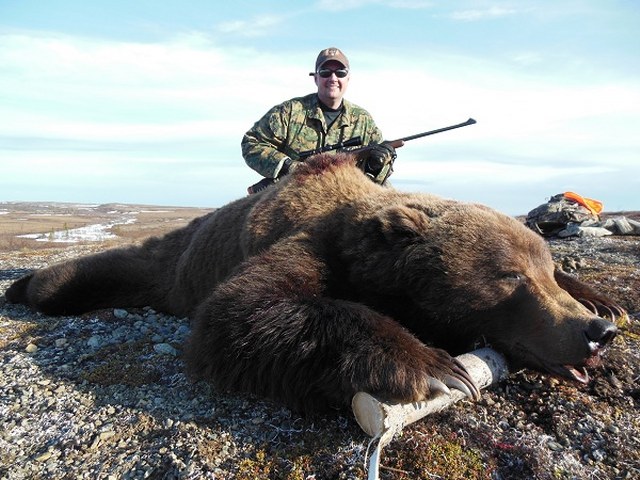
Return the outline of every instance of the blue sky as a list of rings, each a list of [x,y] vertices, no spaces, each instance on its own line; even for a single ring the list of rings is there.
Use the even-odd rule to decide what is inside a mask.
[[[351,60],[352,78],[346,97],[370,111],[388,140],[476,118],[478,124],[409,143],[399,150],[392,182],[399,190],[432,192],[450,198],[483,203],[511,214],[524,214],[556,193],[569,190],[604,201],[606,211],[640,210],[640,4],[635,0],[581,1],[559,0],[478,1],[368,0],[270,1],[172,1],[0,0],[0,201],[60,201],[94,203],[112,202],[217,207],[244,195],[247,187],[261,178],[244,164],[239,147],[244,132],[275,103],[316,90],[309,73],[319,50],[332,45],[341,48]]]

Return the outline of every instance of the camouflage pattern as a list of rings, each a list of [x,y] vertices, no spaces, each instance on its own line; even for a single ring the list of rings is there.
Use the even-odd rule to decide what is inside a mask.
[[[360,135],[363,145],[382,142],[382,135],[369,113],[353,103],[343,100],[344,110],[328,131],[323,113],[319,105],[318,94],[314,93],[303,97],[294,98],[272,108],[244,135],[242,142],[242,153],[247,165],[263,176],[269,178],[275,178],[279,172],[285,159],[297,160],[300,153],[345,141]]]

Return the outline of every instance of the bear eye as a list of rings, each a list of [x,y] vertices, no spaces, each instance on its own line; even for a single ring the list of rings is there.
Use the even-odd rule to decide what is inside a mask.
[[[501,276],[502,280],[504,280],[512,282],[521,282],[524,280],[524,276],[522,274],[515,272],[506,272],[508,273],[503,273]]]

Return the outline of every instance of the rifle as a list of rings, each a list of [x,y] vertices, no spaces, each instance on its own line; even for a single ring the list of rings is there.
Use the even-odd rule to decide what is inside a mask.
[[[477,123],[473,118],[469,118],[467,121],[457,124],[408,136],[390,141],[381,142],[394,148],[400,148],[405,142],[431,135]],[[299,159],[304,159],[316,154],[345,148],[355,146],[361,146],[361,137],[355,137],[352,139],[331,145],[324,146],[319,149],[311,150],[303,152],[299,155]],[[265,178],[255,184],[250,186],[247,190],[248,194],[254,194],[264,189],[277,182],[280,178]],[[361,149],[356,149],[355,152]],[[362,148],[368,148],[366,146]]]

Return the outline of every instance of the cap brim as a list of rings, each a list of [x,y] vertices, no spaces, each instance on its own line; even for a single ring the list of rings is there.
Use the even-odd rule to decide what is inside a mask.
[[[320,70],[325,64],[331,61],[334,61],[343,66],[341,67],[347,69],[349,68],[348,65],[346,65],[341,61],[337,59],[333,58],[329,58],[320,64],[316,67],[316,70]]]

